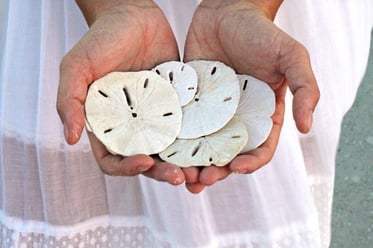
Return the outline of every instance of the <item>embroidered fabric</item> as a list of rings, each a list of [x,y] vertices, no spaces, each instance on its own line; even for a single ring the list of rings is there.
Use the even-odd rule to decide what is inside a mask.
[[[292,247],[296,248],[309,247],[318,247],[317,238],[319,232],[313,232],[312,228],[308,229],[301,228],[289,236],[283,229],[280,234],[273,233],[274,236],[282,238],[278,239],[269,239],[255,233],[241,233],[225,235],[213,240],[206,244],[195,246],[181,246],[170,241],[164,241],[165,239],[154,234],[149,226],[140,222],[134,225],[107,225],[107,217],[99,217],[81,224],[79,226],[63,227],[64,232],[59,231],[59,235],[53,235],[49,233],[28,232],[27,228],[16,229],[8,226],[3,223],[0,224],[0,241],[1,247],[14,248],[18,247],[21,248],[85,248],[97,247],[114,248],[146,248],[193,247],[210,247],[233,248],[237,247],[242,248],[287,248]],[[28,225],[32,224],[42,226],[46,224],[29,221]],[[20,222],[20,220],[14,219],[11,220],[7,217],[11,223]],[[60,227],[54,227],[49,225],[48,229],[63,229]],[[81,228],[82,224],[86,224],[86,228]]]
[[[1,243],[2,247],[15,248],[15,247],[26,248],[30,247],[71,248],[83,248],[100,247],[115,248],[132,247],[136,248],[159,247],[167,247],[167,245],[157,246],[152,242],[150,233],[148,228],[142,227],[98,227],[87,231],[83,233],[79,233],[72,235],[59,237],[37,233],[26,233],[20,232],[10,229],[3,225],[0,226],[1,238]]]

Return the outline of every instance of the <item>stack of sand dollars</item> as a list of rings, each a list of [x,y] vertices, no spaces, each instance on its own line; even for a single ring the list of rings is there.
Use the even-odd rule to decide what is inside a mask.
[[[273,123],[271,118],[275,109],[275,98],[274,93],[268,84],[248,75],[237,75],[233,69],[220,62],[215,61],[197,60],[186,63],[172,61],[161,64],[149,71],[127,72],[112,72],[97,80],[90,86],[85,104],[86,122],[86,128],[99,139],[111,153],[126,156],[138,154],[145,154],[149,155],[158,154],[163,160],[182,167],[195,166],[207,166],[211,165],[222,166],[227,164],[240,153],[244,153],[260,146],[267,138],[272,128]]]

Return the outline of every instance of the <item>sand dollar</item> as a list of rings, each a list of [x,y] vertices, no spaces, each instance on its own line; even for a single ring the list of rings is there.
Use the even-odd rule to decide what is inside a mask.
[[[245,124],[248,135],[248,140],[241,153],[247,152],[256,148],[262,144],[268,137],[273,125],[273,122],[271,118],[275,110],[275,96],[273,91],[267,83],[248,75],[238,75],[241,93],[239,105],[235,116],[241,120]]]
[[[211,166],[209,165],[223,166],[227,164],[240,152],[247,142],[248,136],[245,126],[238,118],[233,118],[228,124],[218,131],[210,135],[194,139],[178,139],[164,151],[159,154],[162,159],[170,163],[172,163],[181,167],[198,166]]]
[[[188,139],[194,139],[199,137],[208,135],[217,131],[227,124],[235,114],[238,104],[240,95],[239,82],[235,72],[231,68],[220,62],[212,61],[199,60],[188,62],[188,65],[192,66],[196,71],[198,76],[198,89],[192,101],[183,107],[183,119],[180,133],[177,138]]]
[[[85,105],[86,118],[87,124],[95,135],[107,148],[112,153],[127,156],[137,154],[156,154],[163,150],[173,142],[180,130],[181,125],[182,113],[177,94],[169,82],[154,72],[148,71],[142,71],[138,72],[112,72],[94,82],[89,89]]]
[[[178,61],[168,61],[157,66],[152,70],[155,72],[170,82],[170,83],[174,88],[179,98],[180,105],[183,106],[189,103],[193,98],[197,90],[198,77],[196,71],[190,66],[182,62]]]

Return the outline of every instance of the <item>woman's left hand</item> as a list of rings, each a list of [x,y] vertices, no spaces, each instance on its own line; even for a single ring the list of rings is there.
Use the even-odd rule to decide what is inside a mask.
[[[232,172],[243,173],[251,173],[268,163],[274,155],[279,138],[284,118],[285,102],[285,93],[288,85],[294,96],[293,105],[293,115],[299,131],[308,132],[312,124],[312,114],[319,97],[319,90],[311,68],[308,52],[302,45],[278,28],[272,21],[274,15],[273,8],[265,9],[263,5],[255,4],[259,1],[245,1],[237,0],[233,1],[213,0],[204,0],[196,11],[190,27],[185,46],[185,60],[203,59],[220,61],[230,66],[239,74],[249,74],[268,83],[275,93],[276,99],[276,105],[275,112],[272,118],[274,125],[268,138],[259,148],[238,156],[229,164],[223,167],[210,166],[202,169],[192,168],[185,168],[187,188],[192,192],[197,193],[203,190],[204,186],[209,186],[226,177]]]

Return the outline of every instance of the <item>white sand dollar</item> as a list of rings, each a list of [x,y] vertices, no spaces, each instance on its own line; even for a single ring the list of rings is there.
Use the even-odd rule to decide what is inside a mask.
[[[238,75],[240,83],[241,95],[239,105],[237,109],[236,116],[238,118],[245,124],[248,134],[248,140],[241,153],[247,152],[256,148],[262,144],[268,137],[273,125],[273,122],[271,118],[275,110],[275,96],[273,91],[268,84],[249,75]]]
[[[196,70],[198,77],[198,89],[192,101],[183,107],[183,118],[181,130],[177,138],[192,139],[207,135],[217,131],[227,124],[234,115],[238,105],[240,92],[238,79],[234,71],[229,67],[220,62],[210,61],[199,60],[189,62],[187,63]]]
[[[178,61],[168,61],[157,66],[152,70],[164,78],[169,81],[174,88],[179,98],[180,105],[183,106],[190,102],[193,98],[197,90],[198,77],[196,71],[190,66],[182,62]]]
[[[168,81],[155,73],[150,71],[142,71],[140,72],[113,72],[94,82],[89,89],[85,105],[86,118],[88,126],[99,140],[107,147],[108,151],[125,156],[137,154],[156,154],[163,150],[173,142],[179,132],[181,125],[182,113],[178,98],[175,91]]]
[[[164,151],[159,154],[162,159],[170,163],[172,163],[181,167],[198,166],[211,166],[209,165],[223,166],[229,163],[242,149],[247,142],[248,136],[245,126],[238,118],[233,118],[229,123],[217,132],[206,136],[195,139],[176,139],[176,141]]]

